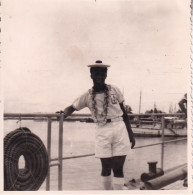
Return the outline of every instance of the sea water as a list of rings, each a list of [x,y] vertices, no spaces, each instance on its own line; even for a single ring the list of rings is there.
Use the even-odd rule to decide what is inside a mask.
[[[75,159],[63,160],[63,177],[65,181],[63,185],[63,189],[70,190],[94,190],[93,187],[88,188],[90,187],[80,178],[84,178],[92,183],[92,180],[96,190],[100,187],[99,184],[94,184],[101,181],[96,178],[99,178],[101,165],[99,160],[93,156],[91,157],[87,157]],[[64,127],[63,138],[63,157],[68,156],[74,156],[79,155],[90,154],[94,153],[95,128],[93,123],[75,122],[64,122],[63,129]],[[127,158],[125,163],[124,170],[125,176],[128,181],[133,178],[138,179],[143,172],[148,172],[148,162],[157,161],[157,167],[161,168],[161,145],[155,145],[157,146],[145,147],[146,148],[133,149],[131,153]],[[164,170],[166,170],[185,163],[187,162],[187,141],[180,141],[165,144],[164,149]],[[22,127],[27,127],[42,140],[47,148],[47,121],[36,121],[24,120],[20,121],[12,120],[5,120],[4,125],[4,136],[11,131],[17,128]],[[58,158],[58,153],[59,123],[56,121],[52,122],[51,143],[51,158]],[[136,137],[136,147],[139,146],[161,142],[161,137]],[[57,190],[57,173],[58,175],[57,167],[51,167],[51,186],[52,190]],[[40,190],[45,190],[45,183],[44,183]],[[176,138],[165,138],[165,140],[178,139]],[[76,177],[79,177],[78,182]]]

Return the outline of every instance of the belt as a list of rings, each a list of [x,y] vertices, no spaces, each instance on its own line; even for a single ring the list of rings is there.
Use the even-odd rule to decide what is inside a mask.
[[[123,121],[123,118],[121,117],[116,117],[118,118],[107,119],[106,121],[107,123],[119,121]]]

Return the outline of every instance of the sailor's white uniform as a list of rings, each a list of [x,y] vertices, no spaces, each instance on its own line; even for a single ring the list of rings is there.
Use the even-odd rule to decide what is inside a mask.
[[[116,86],[108,85],[108,90],[109,95],[108,100],[108,110],[106,116],[104,114],[104,106],[103,108],[104,102],[105,94],[104,92],[95,94],[95,101],[96,105],[95,106],[97,110],[97,115],[95,116],[96,113],[93,111],[92,89],[89,90],[74,101],[72,105],[75,110],[80,110],[86,107],[90,109],[93,120],[97,123],[96,128],[95,154],[95,157],[102,158],[106,158],[116,156],[120,156],[127,155],[130,150],[130,143],[128,133],[122,117],[123,113],[120,107],[120,103],[124,103],[124,99],[122,94]],[[111,119],[111,122],[105,122],[105,118],[108,121]]]

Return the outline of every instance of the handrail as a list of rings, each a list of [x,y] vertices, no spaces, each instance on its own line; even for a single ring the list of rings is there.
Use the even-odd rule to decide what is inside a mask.
[[[4,117],[56,117],[60,116],[60,114],[54,113],[4,113]],[[166,116],[164,117],[171,116],[184,116],[184,113],[175,113],[171,114],[161,113],[146,113],[144,114],[128,114],[128,116]],[[91,117],[91,115],[89,114],[73,114],[70,116],[82,116]]]
[[[60,114],[54,113],[4,113],[4,117],[56,117],[60,116]]]
[[[71,159],[84,157],[93,156],[95,155],[95,153],[91,153],[91,154],[80,155],[74,156],[62,157],[62,161],[63,160]],[[51,161],[55,161],[59,159],[58,158],[55,158],[51,159]]]
[[[145,145],[141,146],[134,147],[134,149],[137,149],[147,147],[158,145],[159,145],[163,144],[162,142],[157,142],[159,143]],[[164,143],[165,144],[173,142],[175,142],[187,140],[187,138],[181,138],[183,139],[178,139],[174,140],[164,141]]]

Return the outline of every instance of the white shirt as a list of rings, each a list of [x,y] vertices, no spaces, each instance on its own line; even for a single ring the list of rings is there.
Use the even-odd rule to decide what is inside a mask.
[[[90,89],[75,100],[72,105],[73,106],[75,110],[80,110],[86,107],[87,107],[90,109],[92,117],[95,122],[104,120],[105,118],[103,111],[103,107],[105,94],[104,92],[98,93],[97,92],[95,96],[95,100],[96,104],[95,107],[97,110],[97,116],[95,117],[92,100],[92,89]],[[107,114],[106,119],[111,119],[115,118],[120,117],[124,114],[123,113],[121,109],[119,104],[124,102],[124,99],[122,94],[118,88],[116,86],[108,85],[108,89],[109,89],[108,93],[109,93]]]

